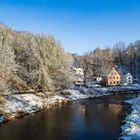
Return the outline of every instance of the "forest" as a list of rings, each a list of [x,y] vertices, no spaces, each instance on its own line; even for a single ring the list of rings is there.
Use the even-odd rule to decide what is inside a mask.
[[[44,91],[42,92],[49,91],[55,93],[56,90],[68,89],[73,85],[74,79],[74,75],[72,71],[72,67],[79,67],[83,68],[85,80],[87,76],[103,76],[109,68],[110,69],[112,66],[117,68],[121,72],[119,73],[124,73],[129,71],[132,75],[140,79],[140,74],[139,70],[140,66],[140,41],[137,41],[128,45],[123,42],[119,42],[112,47],[106,47],[105,49],[97,48],[95,50],[93,45],[93,50],[80,56],[75,54],[68,53],[62,48],[61,43],[52,36],[44,34],[34,34],[27,32],[21,32],[15,31],[3,24],[0,24],[0,94],[11,94],[17,92],[33,91],[36,92],[39,90]]]
[[[73,80],[71,78],[72,76],[71,67],[73,63],[73,59],[71,55],[68,53],[66,53],[59,42],[55,40],[53,36],[41,34],[39,35],[33,35],[32,33],[22,32],[13,31],[13,30],[2,24],[0,26],[0,93],[3,94],[7,94],[17,92],[23,92],[31,90],[37,92],[38,90],[47,91],[51,91],[52,93],[56,90],[60,90],[65,88],[69,88]]]

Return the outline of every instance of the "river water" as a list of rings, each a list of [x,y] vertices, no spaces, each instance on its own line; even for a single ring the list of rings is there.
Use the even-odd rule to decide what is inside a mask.
[[[35,114],[31,115],[25,117],[20,119],[16,119],[7,123],[0,125],[0,140],[117,140],[120,136],[121,131],[120,127],[123,120],[126,116],[127,113],[130,113],[130,106],[126,104],[123,104],[123,101],[134,98],[138,95],[136,94],[123,94],[119,95],[114,95],[85,100],[80,101],[76,101],[66,104],[68,105],[59,106],[55,108],[48,110],[44,110]]]

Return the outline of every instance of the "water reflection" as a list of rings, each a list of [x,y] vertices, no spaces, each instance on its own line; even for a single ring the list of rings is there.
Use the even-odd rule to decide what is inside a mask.
[[[0,126],[0,140],[60,140],[58,139],[65,140],[86,140],[90,139],[97,140],[113,140],[118,139],[120,132],[120,125],[122,120],[122,116],[128,111],[126,105],[122,105],[119,103],[121,99],[122,100],[134,97],[131,95],[115,95],[117,96],[112,96],[95,99],[76,102],[71,103],[65,106],[55,108],[55,109],[44,111],[34,115],[26,117],[27,118],[12,121],[6,124]]]

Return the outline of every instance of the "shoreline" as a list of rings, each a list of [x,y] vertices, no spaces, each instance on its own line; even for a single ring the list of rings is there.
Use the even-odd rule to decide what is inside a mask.
[[[60,104],[64,104],[68,102],[68,100],[60,96],[55,95],[55,96],[47,98],[46,98],[31,94],[24,94],[20,95],[15,95],[5,96],[4,99],[4,106],[3,110],[0,110],[1,112],[0,119],[0,123],[3,123],[14,119],[15,118],[19,118],[35,113],[40,111],[44,109],[48,109],[52,107],[56,106]]]
[[[9,95],[2,97],[4,99],[0,99],[4,102],[0,105],[0,123],[3,123],[11,120],[15,118],[20,118],[25,116],[39,111],[45,109],[49,109],[52,107],[57,106],[62,104],[66,104],[68,102],[76,100],[80,100],[85,99],[97,97],[111,95],[115,94],[119,94],[121,92],[125,92],[126,88],[127,90],[131,90],[135,91],[140,89],[136,87],[125,86],[125,88],[121,86],[122,87],[116,87],[102,88],[88,88],[82,87],[77,90],[74,90],[70,89],[62,91],[62,92],[48,98],[44,96],[42,92],[41,95],[41,96],[33,94],[27,94]],[[114,88],[114,91],[117,89],[117,91],[112,93],[113,88]]]
[[[126,123],[121,127],[122,131],[122,135],[121,139],[127,140],[132,139],[140,139],[140,96],[135,99],[126,101],[126,103],[128,103],[131,107],[131,112],[132,113],[128,114],[127,115],[124,122]]]

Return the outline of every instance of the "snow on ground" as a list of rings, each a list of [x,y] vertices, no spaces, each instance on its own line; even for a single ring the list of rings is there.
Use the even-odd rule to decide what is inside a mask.
[[[18,112],[16,111],[20,112],[21,111],[25,113],[33,113],[33,112],[37,110],[35,109],[41,108],[42,104],[42,102],[41,98],[36,96],[32,94],[24,95],[25,94],[21,95],[17,95],[7,96],[6,99],[6,104],[4,105],[6,105],[5,109],[6,107],[5,112],[8,113],[12,113],[14,116],[14,113]]]
[[[76,100],[84,99],[96,97],[103,96],[111,94],[107,92],[109,90],[106,88],[89,88],[81,87],[77,90],[65,90],[63,91],[63,95],[71,101]]]
[[[58,94],[50,97],[43,96],[32,94],[25,94],[11,95],[3,97],[4,103],[5,104],[0,104],[0,123],[5,121],[6,120],[10,120],[15,117],[19,117],[32,113],[36,112],[44,108],[48,108],[54,105],[64,103],[70,101],[84,99],[95,97],[103,96],[112,94],[111,93],[110,90],[122,90],[122,87],[117,87],[99,88],[91,87],[87,88],[83,87],[79,87],[78,89],[71,89],[65,90]],[[134,88],[138,88],[138,84],[137,86],[136,84]],[[131,87],[126,87],[125,85],[125,89]],[[132,90],[132,87],[131,88]]]
[[[93,97],[91,94],[83,94],[78,90],[64,90],[63,92],[64,96],[70,100],[71,101],[76,100],[85,99]]]
[[[70,101],[84,99],[95,97],[102,96],[109,94],[109,93],[106,92],[109,91],[105,88],[86,88],[82,87],[78,90],[65,90],[60,94],[53,96],[49,97],[44,97],[33,94],[22,94],[5,96],[4,99],[4,104],[2,105],[0,105],[1,113],[2,111],[0,118],[0,123],[6,120],[10,120],[13,118],[23,116],[32,113],[36,112],[42,109],[42,108],[46,108],[56,104],[64,103],[68,101]]]
[[[139,140],[140,138],[140,97],[137,97],[139,98],[127,101],[129,103],[132,105],[132,110],[131,114],[127,116],[125,122],[126,120],[126,123],[123,127],[122,125],[123,136],[121,138],[125,140]]]
[[[32,94],[23,94],[21,95],[13,95],[5,96],[4,103],[4,105],[0,105],[1,113],[2,111],[0,118],[0,123],[4,122],[6,118],[6,120],[10,120],[15,117],[18,117],[33,113],[39,111],[41,109],[46,107],[46,108],[56,104],[67,102],[67,99],[63,98],[65,97],[57,96],[53,96],[49,98],[46,98]],[[2,107],[3,106],[5,107]]]
[[[140,90],[140,85],[138,84],[133,84],[133,87],[139,88]]]
[[[108,87],[108,90],[111,91],[123,91],[126,92],[124,91],[135,90],[139,90],[140,89],[140,85],[136,84],[131,84],[133,85],[122,86],[118,86]]]

